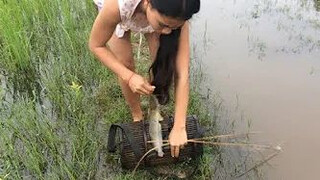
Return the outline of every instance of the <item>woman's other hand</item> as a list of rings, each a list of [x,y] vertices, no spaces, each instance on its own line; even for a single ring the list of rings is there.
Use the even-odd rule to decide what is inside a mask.
[[[185,127],[182,127],[176,128],[174,126],[170,133],[169,137],[169,141],[171,152],[171,156],[174,157],[178,157],[179,155],[180,148],[183,148],[187,143],[187,133]]]
[[[137,93],[143,95],[151,95],[153,92],[155,88],[155,86],[151,86],[149,82],[146,79],[139,75],[135,73],[134,72],[130,78],[129,77],[128,84],[129,86],[132,91],[132,92]]]

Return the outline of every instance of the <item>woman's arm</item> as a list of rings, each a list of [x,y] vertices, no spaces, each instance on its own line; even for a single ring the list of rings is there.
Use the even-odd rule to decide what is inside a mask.
[[[171,154],[174,158],[179,156],[180,145],[181,147],[187,143],[186,122],[186,116],[188,104],[189,94],[189,50],[189,23],[190,22],[186,21],[181,30],[179,42],[179,46],[177,54],[176,68],[175,77],[175,112],[174,116],[175,120],[173,128],[169,136],[169,141],[171,148]]]
[[[118,4],[118,0],[105,0],[104,5],[101,11],[94,22],[90,37],[89,44],[89,48],[102,63],[109,68],[119,77],[125,81],[133,92],[145,95],[153,93],[155,87],[151,86],[147,80],[141,76],[135,73],[129,69],[117,59],[113,52],[106,46],[106,44],[112,36],[115,29],[117,25],[121,20],[120,15]]]
[[[108,47],[106,47],[106,44],[112,36],[117,24],[121,21],[119,9],[117,0],[105,0],[104,5],[102,9],[98,15],[93,25],[89,41],[89,48],[94,54],[103,64],[109,68],[121,78],[127,82],[133,72],[126,67],[120,62],[116,58],[116,57]]]
[[[175,122],[174,126],[178,128],[185,128],[185,123],[188,104],[189,96],[189,60],[190,56],[189,49],[189,23],[190,22],[186,21],[181,30],[181,32],[178,51],[177,56],[176,66],[175,81],[175,113],[174,118],[175,116]]]

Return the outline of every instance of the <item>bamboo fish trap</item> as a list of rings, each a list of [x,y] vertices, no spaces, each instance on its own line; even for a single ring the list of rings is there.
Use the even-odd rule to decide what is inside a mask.
[[[133,122],[121,124],[115,124],[111,125],[109,132],[108,143],[108,151],[114,153],[118,151],[120,155],[121,164],[124,169],[133,169],[137,164],[143,155],[151,149],[153,148],[152,143],[147,143],[151,140],[149,132],[149,125],[148,121],[142,121],[138,122]],[[194,160],[202,156],[203,152],[203,145],[195,143],[188,143],[184,148],[180,150],[179,156],[178,158],[172,157],[171,158],[170,147],[167,146],[163,147],[164,157],[158,157],[157,153],[158,152],[154,151],[146,156],[141,163],[139,167],[151,167],[161,165],[176,163],[186,161]],[[203,138],[203,131],[199,124],[198,120],[196,116],[188,116],[186,120],[186,128],[188,140],[189,139]],[[163,140],[167,140],[174,123],[173,117],[169,117],[160,122],[161,124]]]

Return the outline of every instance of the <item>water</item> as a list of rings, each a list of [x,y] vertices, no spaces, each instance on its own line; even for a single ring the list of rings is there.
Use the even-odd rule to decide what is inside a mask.
[[[262,131],[262,135],[255,136],[252,141],[264,144],[281,144],[284,151],[278,156],[270,161],[266,169],[264,179],[319,179],[318,170],[320,170],[320,158],[318,154],[320,150],[320,144],[319,139],[320,133],[320,22],[319,1],[297,0],[235,0],[231,1],[215,0],[203,0],[201,12],[192,23],[193,29],[192,35],[196,54],[202,62],[207,79],[204,85],[221,96],[230,116],[236,120],[232,124],[236,131],[243,132],[249,126],[252,131]],[[225,122],[220,122],[222,126],[231,126]]]

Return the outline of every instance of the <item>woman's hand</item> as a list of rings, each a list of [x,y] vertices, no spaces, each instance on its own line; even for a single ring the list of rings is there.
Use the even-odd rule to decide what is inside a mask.
[[[128,84],[133,93],[137,93],[143,95],[148,95],[152,94],[155,88],[155,86],[151,86],[149,82],[146,79],[139,75],[135,73],[133,73],[133,74],[128,81]]]
[[[171,152],[171,156],[174,157],[178,157],[179,155],[180,146],[182,149],[187,143],[187,135],[185,127],[173,127],[173,128],[170,133],[169,137],[169,141]]]

